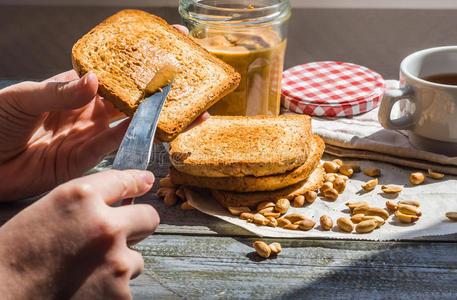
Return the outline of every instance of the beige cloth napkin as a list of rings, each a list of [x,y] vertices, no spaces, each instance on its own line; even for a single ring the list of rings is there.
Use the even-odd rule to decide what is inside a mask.
[[[409,143],[407,131],[402,131],[388,130],[384,129],[378,121],[378,108],[367,113],[349,118],[323,118],[313,117],[313,132],[323,138],[326,144],[326,152],[335,156],[382,161],[413,168],[424,169],[430,168],[435,171],[450,174],[457,175],[457,157],[450,157],[443,155],[416,149]],[[394,80],[387,80],[386,83],[388,89],[398,88],[398,81]],[[394,105],[393,115],[399,115],[398,107]],[[287,114],[294,114],[291,112],[284,112]]]

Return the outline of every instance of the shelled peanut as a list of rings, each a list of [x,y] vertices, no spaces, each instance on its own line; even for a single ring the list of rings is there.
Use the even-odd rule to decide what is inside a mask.
[[[265,242],[261,241],[256,241],[253,243],[253,247],[258,255],[264,258],[268,258],[272,255],[270,254],[275,254],[275,255],[279,254],[282,250],[281,244],[277,242],[274,242],[270,244],[266,244]]]
[[[327,231],[330,230],[333,226],[333,221],[331,217],[327,215],[322,215],[320,218],[320,225],[322,229]]]
[[[159,188],[156,193],[156,194],[164,199],[164,203],[168,208],[177,204],[179,199],[183,201],[179,207],[183,210],[193,210],[194,208],[187,200],[184,191],[182,187],[177,185],[173,184],[169,175],[166,176],[159,181]]]
[[[415,173],[411,173],[409,179],[412,184],[417,185],[418,185],[424,182],[425,180],[425,174],[422,172],[413,172]]]
[[[419,217],[422,216],[422,212],[419,211],[420,203],[414,200],[402,200],[395,203],[388,201],[386,202],[386,206],[388,210],[393,211],[396,217],[400,222],[405,223],[413,223],[419,220]]]
[[[259,226],[279,227],[284,229],[295,230],[303,230],[305,231],[314,228],[315,222],[301,214],[295,213],[286,214],[291,206],[289,200],[285,198],[279,199],[275,202],[271,201],[262,202],[257,205],[254,210],[248,207],[229,207],[227,208],[230,213],[237,216],[241,219]],[[301,207],[305,202],[310,203],[314,202],[317,196],[317,193],[313,191],[309,191],[302,195],[296,196],[294,199],[293,206],[297,207]]]
[[[446,217],[452,221],[457,221],[457,212],[448,212],[444,215],[446,215]]]
[[[437,179],[442,179],[444,176],[444,174],[435,172],[430,169],[428,169],[428,175],[430,178]]]
[[[327,161],[322,164],[326,173],[324,176],[324,183],[320,189],[320,194],[327,198],[336,200],[339,195],[343,193],[346,187],[346,181],[355,173],[361,170],[359,166],[354,164],[350,165],[345,165],[340,159],[336,159],[332,161]]]
[[[377,207],[373,207],[368,205],[367,201],[360,201],[356,202],[349,202],[345,204],[351,211],[352,215],[350,219],[346,218],[339,218],[343,220],[340,221],[341,225],[339,228],[344,231],[348,232],[352,232],[354,225],[350,231],[349,231],[350,227],[349,224],[357,224],[355,227],[355,231],[358,233],[369,233],[376,229],[381,227],[389,217],[390,215],[387,210]]]

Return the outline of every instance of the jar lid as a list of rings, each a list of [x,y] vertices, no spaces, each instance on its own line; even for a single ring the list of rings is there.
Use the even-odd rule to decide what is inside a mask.
[[[364,113],[376,108],[379,104],[385,91],[385,85],[384,80],[381,75],[365,67],[351,63],[328,61],[321,62],[313,62],[293,67],[285,71],[282,76],[282,83],[281,100],[284,107],[293,112],[315,116],[326,116],[347,117]]]

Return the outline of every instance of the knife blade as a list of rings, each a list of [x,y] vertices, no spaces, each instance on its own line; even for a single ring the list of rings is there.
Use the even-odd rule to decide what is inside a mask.
[[[141,103],[133,117],[114,160],[113,169],[121,170],[132,169],[146,170],[149,163],[153,141],[159,117],[168,94],[171,88],[172,82],[170,84],[148,97]]]

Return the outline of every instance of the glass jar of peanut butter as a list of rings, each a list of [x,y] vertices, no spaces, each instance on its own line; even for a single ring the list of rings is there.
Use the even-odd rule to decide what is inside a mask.
[[[226,96],[210,108],[209,112],[214,115],[278,115],[280,110],[280,86],[287,40],[287,23],[290,16],[290,4],[288,0],[179,0],[179,10],[185,25],[189,28],[191,37],[210,52],[235,68],[241,74],[241,81],[237,89]]]

